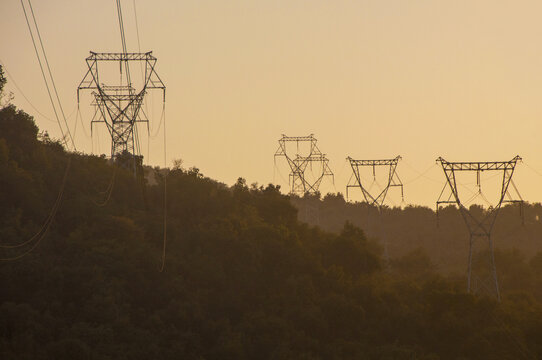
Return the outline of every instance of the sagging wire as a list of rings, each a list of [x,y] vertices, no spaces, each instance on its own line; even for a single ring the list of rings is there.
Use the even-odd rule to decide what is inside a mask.
[[[92,200],[95,205],[99,207],[103,207],[106,206],[111,198],[116,180],[119,165],[115,164],[113,173],[108,185],[105,191],[99,193],[103,195],[104,195],[104,200],[100,202],[99,202]]]
[[[133,5],[134,15],[135,21],[136,33],[138,48],[138,52],[141,53],[140,39],[139,30],[138,20],[137,13],[136,4],[136,0],[133,0]],[[144,76],[143,65],[140,61],[140,65],[141,77],[144,82]]]
[[[523,163],[525,165],[532,171],[539,176],[541,176],[542,178],[542,172],[539,171],[525,162],[524,160]]]
[[[159,272],[163,272],[165,267],[166,254],[167,238],[167,178],[169,171],[167,168],[167,149],[166,128],[165,105],[165,98],[163,104],[163,111],[164,117],[163,126],[163,140],[164,144],[163,148],[164,152],[163,156],[164,168],[164,189],[163,214],[164,218],[163,223],[163,236],[162,257]]]
[[[405,185],[413,183],[423,177],[431,181],[435,181],[433,180],[435,179],[429,178],[425,175],[435,167],[438,165],[434,164],[433,164],[422,172],[419,171],[413,167],[403,160],[403,162],[413,170],[418,174],[417,176],[403,183]]]
[[[12,257],[0,258],[0,261],[14,261],[22,258],[32,252],[41,242],[48,232],[56,216],[58,210],[61,204],[68,176],[71,166],[72,157],[69,156],[59,192],[56,200],[44,223],[38,232],[29,239],[18,244],[12,245],[1,245],[0,248],[12,249],[19,248],[35,242],[28,250],[17,256]],[[43,66],[35,39],[24,2],[21,0],[21,4],[26,21],[32,41],[35,52],[47,90],[49,98],[55,114],[56,119],[62,134],[64,143],[68,147],[66,136],[57,111]],[[34,12],[30,0],[27,0],[29,5],[33,20],[40,43],[41,48],[47,67],[49,76],[56,95],[56,99],[62,114],[65,126],[74,150],[77,150],[70,131],[67,122],[58,94],[54,80],[47,58],[45,50]]]
[[[0,248],[9,249],[19,248],[34,242],[34,243],[28,250],[17,256],[12,257],[0,258],[0,261],[14,261],[22,258],[32,252],[41,242],[48,232],[56,216],[58,210],[61,204],[67,181],[68,176],[71,166],[72,157],[70,156],[68,160],[64,174],[59,192],[56,200],[48,216],[39,231],[33,236],[29,239],[21,243],[13,245],[0,245]]]
[[[52,73],[48,60],[39,29],[33,9],[31,2],[31,0],[27,0],[32,17],[37,36],[39,41],[41,50],[48,72],[52,87],[54,91],[60,112],[62,116],[66,130],[64,130],[55,104],[43,65],[29,19],[25,4],[24,4],[23,0],[21,0],[21,4],[34,47],[35,52],[40,68],[54,112],[66,146],[68,147],[67,137],[70,139],[73,149],[76,150],[76,146],[69,128],[63,108],[61,104]]]
[[[32,108],[38,113],[41,117],[50,122],[54,122],[56,121],[45,115],[31,102],[22,90],[18,85],[14,78],[10,73],[5,65],[2,60],[0,60],[0,64],[4,70],[5,70],[7,75],[10,80],[9,82],[13,84],[18,91]]]
[[[82,114],[80,110],[79,103],[77,105],[76,122],[76,124],[79,119],[80,124],[84,134],[87,139],[91,139],[91,137],[88,133],[84,125],[84,120],[83,122]],[[74,131],[74,138],[75,136],[75,129]],[[76,130],[76,127],[75,128]]]

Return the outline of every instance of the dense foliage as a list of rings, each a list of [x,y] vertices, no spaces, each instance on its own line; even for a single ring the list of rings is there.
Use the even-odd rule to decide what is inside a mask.
[[[469,232],[457,208],[450,206],[440,210],[438,218],[433,210],[420,206],[408,206],[402,209],[398,207],[383,207],[380,212],[376,208],[363,203],[346,202],[341,194],[329,194],[321,199],[317,196],[293,197],[292,202],[299,210],[299,220],[319,227],[334,233],[340,232],[345,220],[363,229],[367,236],[381,243],[387,242],[389,255],[392,263],[397,263],[397,259],[408,258],[421,253],[425,254],[436,272],[449,276],[463,276],[467,268],[469,245]],[[533,204],[525,203],[521,207],[517,204],[504,206],[500,211],[492,233],[492,240],[494,241],[497,267],[501,287],[505,295],[518,291],[526,291],[537,296],[538,301],[542,302],[542,292],[539,274],[542,270],[539,263],[542,256],[542,204],[538,203]],[[481,217],[487,215],[488,210],[472,204],[469,210],[474,216]]]
[[[533,284],[542,285],[542,254],[532,257],[529,263],[517,252],[502,253],[514,291],[508,291],[501,304],[464,293],[464,279],[440,275],[427,251],[422,249],[394,253],[391,270],[384,270],[381,247],[358,227],[339,218],[328,232],[299,221],[296,208],[275,186],[247,186],[242,178],[231,188],[205,177],[196,169],[172,168],[167,175],[167,254],[164,272],[159,271],[162,250],[164,185],[164,169],[147,169],[146,181],[123,169],[116,170],[105,158],[66,152],[58,143],[41,134],[30,116],[10,105],[0,111],[0,244],[20,244],[39,232],[56,201],[69,158],[71,161],[63,200],[45,238],[15,249],[0,249],[2,259],[14,258],[35,246],[34,250],[20,259],[0,262],[0,359],[509,359],[542,357],[542,323],[541,294],[533,291]],[[427,209],[406,209],[403,235],[409,233],[417,221],[425,221]],[[114,177],[114,189],[108,203],[100,207],[106,189]],[[324,216],[330,222],[334,215],[332,211]]]

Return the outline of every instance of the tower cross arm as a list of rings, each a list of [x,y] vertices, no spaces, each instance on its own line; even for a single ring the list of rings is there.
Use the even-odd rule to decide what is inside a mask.
[[[287,136],[283,134],[282,133],[282,138],[278,141],[290,141],[294,142],[305,141],[311,141],[316,140],[313,134],[311,134],[307,136]]]
[[[157,60],[157,58],[152,55],[152,51],[147,52],[143,53],[125,53],[121,52],[119,53],[107,52],[101,53],[90,51],[90,56],[85,59],[88,61],[127,61],[131,60],[138,61],[142,61]]]
[[[392,159],[369,160],[356,160],[350,157],[346,159],[349,160],[352,165],[361,166],[383,166],[396,165],[401,158],[401,156],[397,156],[396,158]]]
[[[325,154],[317,153],[319,154],[312,154],[309,156],[303,156],[297,155],[297,157],[293,160],[298,161],[315,162],[328,161],[330,161],[329,160]]]
[[[486,162],[448,162],[440,156],[436,161],[440,163],[444,170],[459,171],[482,171],[505,170],[509,170],[514,168],[517,162],[522,160],[520,156],[515,156],[512,160],[508,161]]]

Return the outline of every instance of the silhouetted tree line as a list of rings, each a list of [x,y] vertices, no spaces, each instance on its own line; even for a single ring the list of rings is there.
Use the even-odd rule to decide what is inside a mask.
[[[320,223],[326,230],[298,221],[298,211],[276,186],[248,186],[242,178],[232,188],[203,176],[197,168],[147,169],[146,177],[135,177],[129,169],[117,168],[104,157],[66,152],[60,144],[40,133],[31,116],[10,105],[0,110],[0,240],[2,245],[18,245],[40,231],[56,199],[69,158],[71,163],[62,203],[47,234],[31,253],[15,261],[0,261],[0,359],[510,359],[542,357],[542,314],[541,310],[542,254],[528,258],[520,251],[502,250],[498,255],[506,294],[501,304],[465,293],[464,279],[439,273],[438,243],[450,242],[442,251],[463,251],[453,248],[452,239],[463,241],[462,225],[453,209],[444,210],[441,230],[433,230],[434,215],[426,208],[388,209],[381,230],[393,241],[391,270],[384,268],[381,247],[360,229],[373,229],[357,217],[366,210],[361,205],[345,204],[341,197],[326,197],[321,204]],[[167,256],[164,272],[159,272],[162,247],[164,177],[167,173]],[[0,258],[13,258],[35,245],[31,242],[22,248],[0,249]],[[104,206],[98,206],[115,172],[116,179],[110,201]],[[520,230],[535,237],[538,225]],[[541,207],[533,205],[526,212],[532,214]]]
[[[312,195],[290,198],[298,210],[298,217],[300,221],[316,225],[329,232],[336,233],[340,232],[345,221],[363,229],[366,235],[380,244],[387,242],[390,264],[400,264],[407,258],[425,256],[434,272],[460,279],[466,275],[469,247],[469,233],[458,209],[453,206],[441,208],[437,217],[435,210],[422,206],[384,207],[380,210],[364,202],[346,202],[342,194]],[[542,302],[542,291],[538,273],[542,270],[539,263],[542,258],[542,203],[526,203],[521,206],[517,204],[504,206],[500,211],[492,233],[495,248],[496,264],[501,287],[505,294],[523,290],[535,296]],[[474,216],[481,218],[487,214],[487,210],[477,205],[471,205],[469,210]]]

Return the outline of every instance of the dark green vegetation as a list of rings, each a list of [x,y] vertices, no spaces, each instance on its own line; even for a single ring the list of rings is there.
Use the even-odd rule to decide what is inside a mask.
[[[426,207],[416,206],[408,206],[403,209],[384,207],[380,214],[375,207],[370,207],[365,203],[347,203],[341,195],[329,194],[320,199],[315,196],[307,196],[303,198],[293,198],[292,202],[299,210],[299,220],[313,225],[317,225],[323,229],[335,233],[339,233],[346,220],[361,228],[369,238],[387,239],[390,258],[398,258],[421,249],[428,255],[436,270],[445,275],[461,273],[466,272],[469,234],[463,219],[455,207],[451,206],[440,210],[438,220],[434,211]],[[497,250],[496,254],[502,269],[501,277],[505,277],[516,268],[509,266],[508,262],[518,262],[517,266],[526,266],[528,262],[542,250],[542,203],[530,204],[526,203],[520,208],[519,204],[504,206],[500,211],[492,235]],[[469,210],[477,217],[486,210],[473,204]],[[532,283],[532,290],[541,291],[539,284]],[[539,293],[540,300],[542,301],[542,293]],[[504,288],[509,287],[503,284]]]
[[[440,275],[430,258],[435,250],[424,245],[437,239],[419,237],[415,245],[429,250],[393,250],[392,272],[383,271],[380,247],[358,228],[338,218],[327,232],[298,221],[296,207],[274,187],[247,187],[242,178],[231,188],[203,176],[197,169],[172,169],[168,176],[168,244],[165,271],[159,272],[163,221],[163,176],[155,170],[153,185],[143,183],[126,170],[118,170],[111,199],[106,206],[98,206],[115,170],[104,158],[66,153],[59,144],[40,135],[31,117],[11,106],[0,110],[0,244],[21,244],[41,229],[58,195],[68,158],[72,159],[62,203],[48,233],[30,254],[16,261],[0,261],[0,359],[514,359],[542,357],[542,253],[527,262],[520,252],[506,251],[499,253],[505,300],[500,304],[464,293],[464,278]],[[411,234],[417,223],[433,217],[429,209],[417,208],[395,211],[408,220],[389,228],[390,238]],[[33,242],[18,249],[0,249],[2,259],[19,255],[33,246]],[[466,241],[459,225],[447,236],[459,243]],[[334,210],[324,216],[331,222]],[[449,218],[458,217],[450,210]]]

